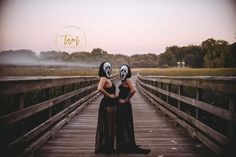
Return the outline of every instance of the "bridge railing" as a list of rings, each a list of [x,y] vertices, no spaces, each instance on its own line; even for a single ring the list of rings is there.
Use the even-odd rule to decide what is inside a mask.
[[[226,154],[235,150],[236,128],[236,98],[236,77],[169,77],[147,76],[138,75],[137,80],[137,85],[143,95],[153,104],[159,107],[159,109],[163,111],[173,119],[180,125],[185,128],[192,137],[196,138],[218,155]]]
[[[56,132],[74,116],[88,104],[95,99],[98,94],[96,90],[99,79],[98,77],[79,77],[42,77],[8,78],[1,78],[0,83],[0,154],[4,156],[28,155],[39,147],[43,143],[53,136],[55,132]],[[111,80],[116,81],[118,77],[114,76]]]

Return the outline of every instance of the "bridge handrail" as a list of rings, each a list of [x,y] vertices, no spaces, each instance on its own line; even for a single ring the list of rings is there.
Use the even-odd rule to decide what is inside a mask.
[[[34,105],[17,111],[6,115],[1,117],[0,118],[0,126],[3,126],[11,124],[19,121],[29,117],[40,112],[44,110],[52,107],[62,101],[70,98],[81,93],[86,91],[90,89],[95,89],[93,88],[97,86],[96,84],[94,85],[93,85],[79,89],[75,91],[61,95],[55,98],[51,99],[48,100]]]
[[[236,90],[236,77],[232,77],[214,76],[171,76],[143,76],[139,75],[141,79],[142,78],[145,78],[145,80],[154,81],[156,81],[169,84],[178,85],[188,86],[198,88],[202,88],[210,90],[216,90],[220,92],[222,92],[234,94]]]
[[[9,142],[4,144],[5,145],[0,144],[0,154],[4,154],[8,155],[13,156],[23,151],[26,155],[36,149],[40,145],[53,135],[56,131],[66,123],[76,114],[81,110],[94,99],[99,95],[96,90],[99,77],[89,76],[77,77],[30,77],[10,78],[12,77],[4,78],[0,78],[0,96],[4,97],[5,96],[10,94],[15,95],[19,98],[20,107],[16,111],[0,116],[0,131],[2,132],[6,128],[10,127],[10,129],[12,125],[20,126],[24,125],[24,121],[31,120],[29,119],[35,115],[40,114],[43,112],[47,113],[46,119],[27,131],[13,139]],[[57,87],[63,88],[66,84],[72,87],[72,91],[62,91],[65,93],[60,93],[60,95],[53,98],[49,96],[47,97],[48,99],[43,101],[36,104],[29,105],[25,106],[24,93],[38,90],[42,90],[44,92],[49,93],[52,88]],[[56,106],[61,103],[66,103],[63,108],[53,114],[52,113],[53,107],[58,107]],[[113,75],[111,79],[115,82],[118,78],[117,75]],[[74,88],[76,84],[80,84],[78,88]],[[21,126],[17,131],[21,130]]]
[[[144,76],[138,75],[137,80],[137,85],[143,95],[154,104],[158,106],[162,110],[175,120],[182,126],[187,129],[191,136],[198,138],[201,142],[218,154],[220,154],[224,151],[230,147],[235,147],[235,141],[232,140],[233,128],[236,122],[236,114],[234,110],[235,104],[236,77],[184,77],[148,76]],[[201,90],[206,90],[204,89],[223,92],[230,94],[229,101],[229,109],[224,109],[213,105],[203,101],[199,99]],[[222,134],[200,121],[198,115],[199,109],[221,118],[228,122],[228,136]],[[187,96],[182,95],[182,91],[183,87],[193,87],[197,90],[196,98],[191,98]],[[183,102],[190,106],[195,107],[195,116],[192,116],[181,110],[179,103]],[[169,101],[170,98],[174,99],[178,101],[178,106],[176,107],[170,104]],[[170,89],[171,85],[178,86],[178,93],[173,93]],[[167,85],[167,89],[163,89],[156,86],[159,82],[161,84],[163,83]],[[166,100],[162,100],[160,94],[166,95]]]
[[[92,76],[80,76],[64,77],[56,76],[58,77],[53,76],[55,77],[19,77],[21,78],[8,77],[0,78],[0,93],[1,95],[6,94],[14,93],[14,94],[18,93],[29,92],[29,91],[42,89],[55,87],[59,86],[75,84],[88,82],[91,81],[91,83],[98,80],[98,77]]]

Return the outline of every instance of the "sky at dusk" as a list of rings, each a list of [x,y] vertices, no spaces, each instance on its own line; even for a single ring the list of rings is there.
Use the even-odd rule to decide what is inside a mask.
[[[166,47],[176,45],[181,46],[185,46],[193,44],[198,46],[203,41],[210,38],[226,40],[230,43],[236,42],[236,7],[232,0],[93,0],[8,0],[0,3],[0,50],[19,49],[30,49],[36,52],[52,50],[58,50],[55,42],[58,32],[66,26],[74,26],[79,27],[86,37],[87,42],[85,47],[81,48],[81,51],[90,51],[94,48],[101,48],[111,53],[119,53],[129,55],[140,53],[154,53],[158,54],[164,52]]]

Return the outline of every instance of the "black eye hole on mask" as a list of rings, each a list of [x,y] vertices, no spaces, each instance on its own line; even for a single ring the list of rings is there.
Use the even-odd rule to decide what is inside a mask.
[[[123,69],[122,68],[121,73],[125,73],[127,72]]]
[[[105,71],[106,70],[110,70],[111,68],[110,67],[106,67]]]

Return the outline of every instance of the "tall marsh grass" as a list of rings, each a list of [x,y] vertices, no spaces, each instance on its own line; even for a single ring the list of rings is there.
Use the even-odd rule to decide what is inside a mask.
[[[134,71],[132,72],[136,72],[142,75],[146,75],[161,76],[236,76],[236,68],[136,68],[132,70]]]
[[[45,67],[10,67],[4,66],[6,67],[0,67],[0,76],[97,76],[98,70],[97,68],[61,68],[55,67],[57,68]],[[138,73],[142,75],[164,76],[236,76],[236,68],[133,68],[131,69],[133,73]],[[119,69],[113,69],[112,73],[114,74],[119,72]]]

